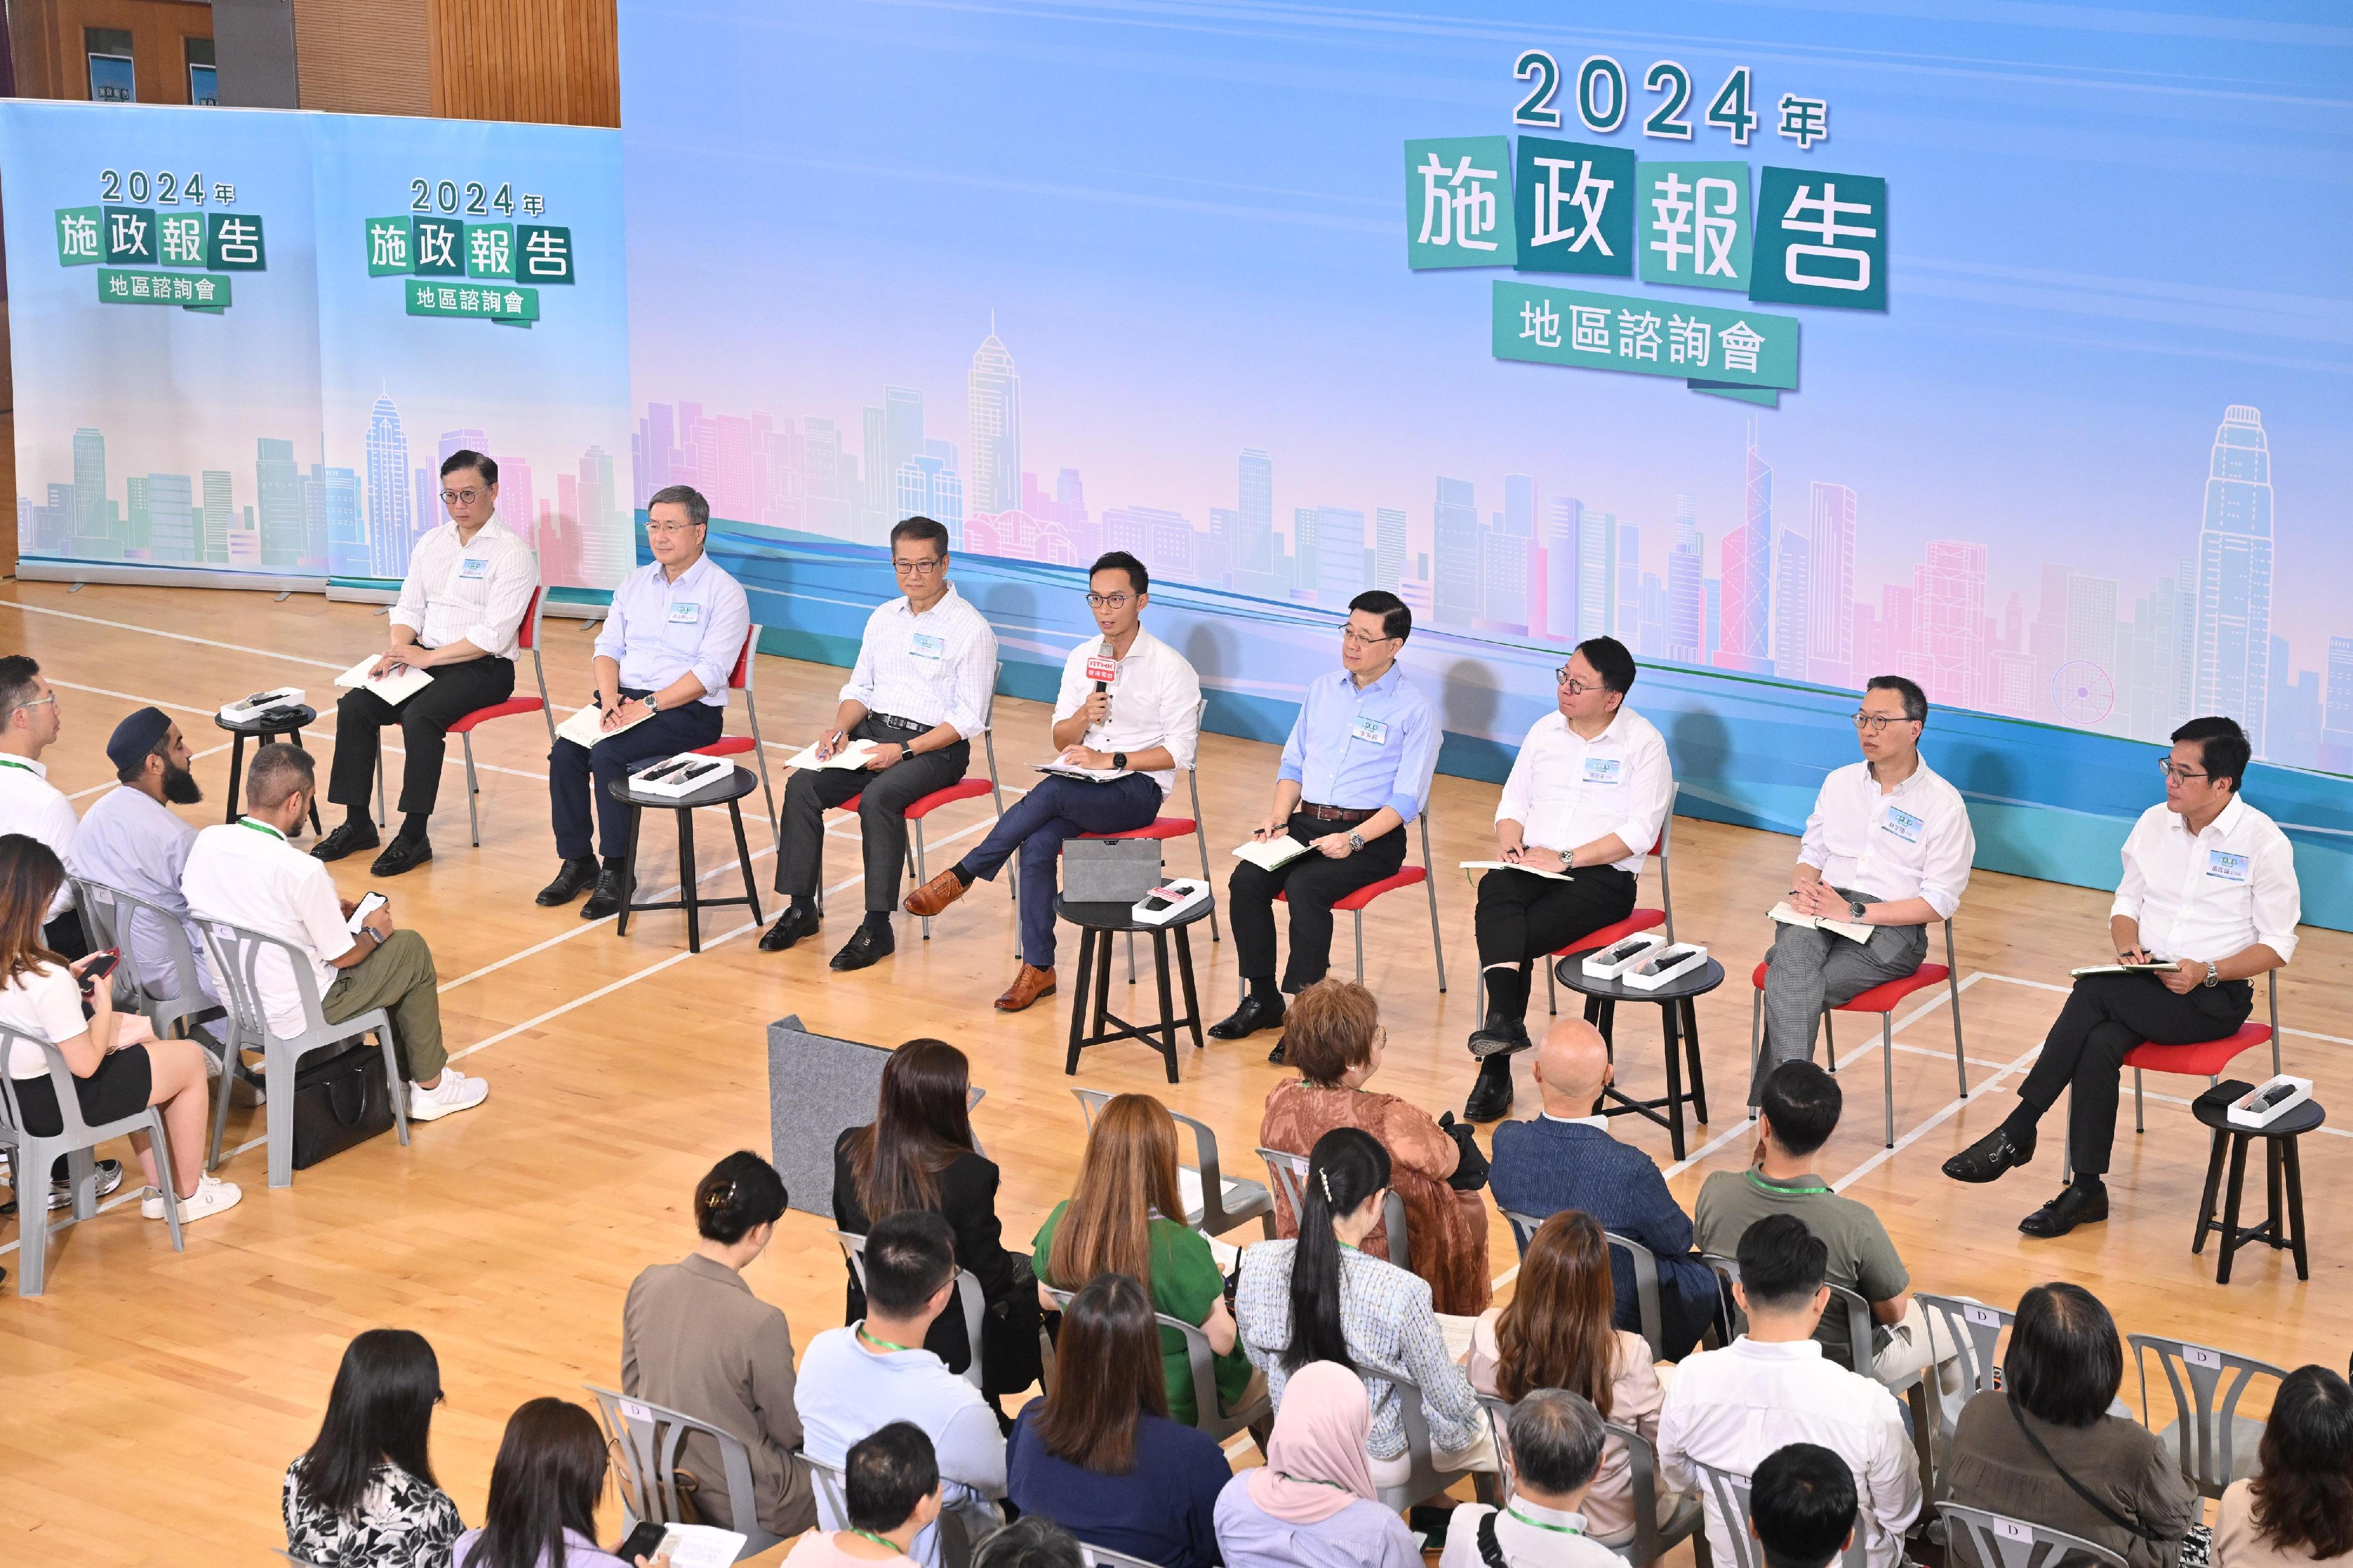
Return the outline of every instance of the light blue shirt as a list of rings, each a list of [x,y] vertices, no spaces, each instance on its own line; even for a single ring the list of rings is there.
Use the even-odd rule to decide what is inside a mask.
[[[1395,809],[1405,823],[1411,823],[1424,808],[1431,786],[1441,734],[1429,702],[1395,663],[1379,679],[1360,689],[1345,668],[1311,682],[1283,752],[1278,777],[1300,782],[1304,802],[1355,810]]]
[[[195,963],[198,984],[208,997],[214,994],[202,943],[189,920],[180,878],[198,831],[164,805],[138,790],[121,784],[97,801],[79,823],[66,860],[72,876],[112,888],[178,915]],[[130,911],[129,941],[140,962],[135,978],[147,994],[161,999],[176,998],[179,981],[156,919],[143,911]]]
[[[727,701],[728,683],[750,626],[748,602],[741,585],[705,553],[673,582],[665,577],[663,565],[655,562],[630,573],[614,591],[611,608],[595,642],[595,654],[617,660],[623,687],[657,692],[691,668],[703,683],[702,704],[724,709]]]

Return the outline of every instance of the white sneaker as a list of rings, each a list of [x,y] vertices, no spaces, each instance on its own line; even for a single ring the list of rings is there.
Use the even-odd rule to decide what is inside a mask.
[[[444,1067],[438,1084],[430,1089],[412,1082],[408,1087],[408,1119],[413,1121],[427,1121],[474,1108],[486,1100],[489,1090],[486,1081],[467,1077],[453,1067]]]
[[[195,1195],[179,1201],[179,1217],[183,1225],[223,1212],[241,1202],[241,1189],[236,1184],[224,1182],[209,1174],[200,1176],[198,1188]],[[142,1189],[140,1205],[142,1216],[153,1221],[165,1218],[164,1194],[155,1187],[146,1187]]]

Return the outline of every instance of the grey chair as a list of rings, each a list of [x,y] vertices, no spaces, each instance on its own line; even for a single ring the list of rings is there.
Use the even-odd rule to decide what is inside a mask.
[[[76,878],[70,879],[88,942],[91,949],[116,948],[121,952],[118,994],[129,994],[159,1037],[173,1037],[183,1024],[193,1026],[222,1017],[227,1011],[204,992],[194,950],[177,914],[109,884]],[[169,996],[152,993],[138,978],[148,966],[150,942],[156,943],[174,975],[174,989]]]
[[[817,1506],[818,1528],[848,1528],[849,1519],[846,1495],[846,1474],[842,1468],[803,1455],[802,1459],[809,1473]],[[961,1509],[943,1509],[935,1526],[942,1568],[968,1568],[975,1542],[969,1516]],[[1001,1523],[1003,1514],[992,1503],[990,1512]]]
[[[1308,1158],[1262,1147],[1255,1151],[1266,1164],[1273,1179],[1290,1203],[1295,1216],[1303,1211],[1303,1187],[1309,1169]],[[1404,1201],[1393,1187],[1387,1192],[1384,1208],[1384,1224],[1390,1262],[1409,1271],[1411,1268],[1409,1240]]]
[[[1215,1353],[1202,1328],[1164,1313],[1155,1312],[1159,1328],[1178,1333],[1185,1342],[1196,1410],[1195,1426],[1221,1443],[1234,1433],[1248,1428],[1263,1453],[1272,1417],[1271,1401],[1262,1390],[1256,1399],[1238,1409],[1229,1410],[1219,1396],[1216,1377]],[[1057,1366],[1052,1342],[1041,1326],[1042,1385],[1050,1388]],[[1073,1293],[1040,1284],[1057,1310],[1066,1310]]]
[[[2000,1365],[1996,1354],[2000,1339],[2014,1321],[2013,1311],[1949,1297],[1915,1292],[1913,1299],[1919,1304],[1934,1344],[1940,1330],[1955,1351],[1970,1395],[1993,1390],[1998,1384]],[[1937,1413],[1936,1420],[1920,1424],[1915,1438],[1921,1450],[1924,1467],[1924,1496],[1936,1499],[1945,1490],[1939,1482],[1946,1461],[1938,1455],[1951,1435]],[[1941,1390],[1936,1386],[1937,1368],[1934,1361],[1923,1371],[1917,1390],[1929,1412],[1941,1413]]]
[[[1734,1562],[1725,1568],[1765,1568],[1761,1548],[1747,1529],[1751,1478],[1692,1460],[1693,1468],[1700,1473],[1704,1490],[1725,1526],[1724,1532],[1730,1541]],[[1842,1568],[1866,1568],[1868,1558],[1865,1545],[1866,1527],[1859,1518],[1851,1542],[1843,1553]]]
[[[985,1300],[978,1279],[969,1270],[959,1268],[955,1278],[955,1295],[964,1318],[970,1354],[968,1365],[963,1375],[976,1389],[984,1387],[982,1365],[982,1331],[985,1313]],[[838,1240],[863,1293],[867,1286],[862,1256],[867,1237],[834,1229],[830,1234]]]
[[[1631,1238],[1605,1229],[1604,1237],[1613,1251],[1622,1250],[1628,1256],[1635,1284],[1638,1317],[1641,1331],[1657,1361],[1668,1360],[1664,1341],[1661,1289],[1656,1255],[1642,1244]],[[1522,1213],[1506,1210],[1503,1213],[1512,1228],[1523,1256],[1543,1220]]]
[[[90,1219],[97,1214],[96,1171],[90,1150],[114,1138],[140,1131],[150,1136],[153,1156],[167,1186],[173,1182],[170,1143],[160,1107],[146,1107],[126,1118],[93,1125],[83,1118],[75,1081],[61,1049],[45,1039],[0,1025],[0,1068],[19,1044],[38,1048],[59,1110],[60,1131],[37,1137],[27,1131],[17,1082],[0,1069],[0,1142],[8,1148],[20,1221],[20,1298],[43,1294],[47,1239],[48,1173],[57,1157],[66,1157],[74,1223]],[[178,1205],[166,1197],[165,1216],[174,1250],[185,1250]]]
[[[2126,1568],[2126,1560],[2113,1550],[2066,1531],[2007,1517],[1972,1507],[1946,1502],[1937,1506],[1948,1528],[1947,1562],[1964,1564],[1974,1556],[1976,1568]],[[1969,1544],[1968,1557],[1954,1550],[1964,1540]]]
[[[1268,1239],[1276,1237],[1272,1194],[1266,1185],[1248,1179],[1223,1176],[1215,1132],[1200,1121],[1172,1110],[1169,1113],[1178,1124],[1192,1130],[1197,1162],[1190,1166],[1179,1162],[1179,1171],[1192,1170],[1200,1184],[1201,1204],[1183,1216],[1183,1223],[1208,1237],[1216,1237],[1258,1218]],[[1073,1087],[1090,1132],[1095,1116],[1113,1096],[1106,1091]]]
[[[1847,1330],[1847,1368],[1869,1377],[1873,1357],[1873,1320],[1870,1303],[1854,1290],[1832,1283],[1826,1286],[1833,1298],[1824,1317],[1843,1312]],[[1719,1254],[1702,1253],[1700,1258],[1718,1273],[1721,1289],[1721,1303],[1726,1323],[1734,1333],[1745,1331],[1745,1315],[1738,1308],[1730,1287],[1741,1279],[1737,1258]]]
[[[761,1528],[748,1449],[740,1438],[696,1417],[591,1384],[582,1385],[594,1397],[616,1461],[626,1530],[644,1521],[661,1523],[685,1522],[686,1497],[676,1483],[681,1450],[690,1434],[708,1437],[718,1445],[731,1517],[724,1527],[746,1537],[739,1560],[780,1544],[784,1539]]]
[[[1607,1548],[1635,1568],[1643,1568],[1702,1531],[1705,1514],[1696,1493],[1681,1493],[1662,1521],[1657,1461],[1654,1446],[1633,1426],[1605,1421],[1604,1429],[1621,1445],[1628,1458],[1635,1531],[1629,1541]],[[1498,1489],[1500,1501],[1508,1502],[1514,1489],[1507,1442],[1503,1441],[1514,1405],[1495,1395],[1480,1394],[1498,1439],[1498,1454],[1502,1463]],[[1704,1537],[1694,1548],[1701,1568],[1707,1568]]]
[[[2252,1478],[2258,1467],[2258,1447],[2265,1422],[2236,1414],[2249,1384],[2260,1376],[2284,1382],[2287,1372],[2268,1363],[2175,1339],[2135,1332],[2127,1337],[2141,1384],[2143,1426],[2150,1426],[2147,1356],[2154,1353],[2168,1384],[2177,1417],[2156,1434],[2160,1443],[2175,1447],[2181,1473],[2208,1499],[2218,1499],[2232,1481]]]
[[[1377,1488],[1377,1499],[1383,1508],[1400,1512],[1445,1492],[1466,1476],[1476,1475],[1483,1500],[1494,1495],[1500,1478],[1493,1473],[1461,1469],[1441,1470],[1436,1467],[1419,1385],[1377,1370],[1369,1374],[1388,1382],[1396,1392],[1407,1439],[1408,1479],[1397,1486]],[[1500,1459],[1503,1445],[1497,1436],[1493,1445]]]
[[[245,1050],[261,1055],[269,1185],[275,1189],[291,1184],[294,1079],[303,1057],[374,1031],[379,1040],[400,1144],[409,1143],[406,1086],[398,1060],[394,1026],[387,1010],[375,1007],[332,1025],[325,1018],[310,957],[288,942],[224,921],[200,919],[195,922],[226,1005],[229,1070],[240,1068]],[[259,979],[259,966],[273,950],[290,968],[303,1008],[304,1027],[297,1036],[283,1038],[272,1033]],[[206,1169],[219,1164],[229,1095],[216,1093]]]

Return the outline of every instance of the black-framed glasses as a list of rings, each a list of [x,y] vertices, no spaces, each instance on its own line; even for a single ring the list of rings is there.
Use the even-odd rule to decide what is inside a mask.
[[[919,577],[928,575],[943,568],[946,558],[943,555],[920,560],[907,561],[892,560],[892,568],[900,577]]]
[[[1915,721],[1904,715],[1886,715],[1858,711],[1852,715],[1852,721],[1858,731],[1866,730],[1875,734],[1883,733],[1887,726],[1893,723]]]
[[[2181,783],[2211,777],[2211,773],[2187,769],[2173,763],[2168,758],[2159,760],[2158,767],[2161,773],[2169,780]]]
[[[1091,609],[1111,608],[1114,610],[1123,609],[1132,601],[1134,595],[1126,592],[1117,592],[1108,595],[1100,595],[1091,591],[1085,595],[1085,601]]]
[[[1567,688],[1571,696],[1581,696],[1587,692],[1600,689],[1603,682],[1584,682],[1573,677],[1568,666],[1557,668],[1555,672],[1556,684]]]
[[[486,490],[469,488],[461,490],[443,489],[440,493],[440,499],[445,505],[461,503],[471,505],[484,497]]]

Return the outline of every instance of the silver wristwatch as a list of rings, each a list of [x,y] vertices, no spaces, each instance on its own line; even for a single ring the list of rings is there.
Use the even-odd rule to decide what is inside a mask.
[[[1365,842],[1360,834],[1353,830],[1345,837],[1352,852],[1361,851],[1365,846]]]
[[[1856,921],[1863,921],[1867,911],[1867,904],[1859,900],[1849,900],[1848,906],[1851,919]]]
[[[2206,974],[2201,984],[2207,987],[2212,987],[2218,984],[2220,980],[2219,968],[2216,963],[2211,960],[2206,962]]]

